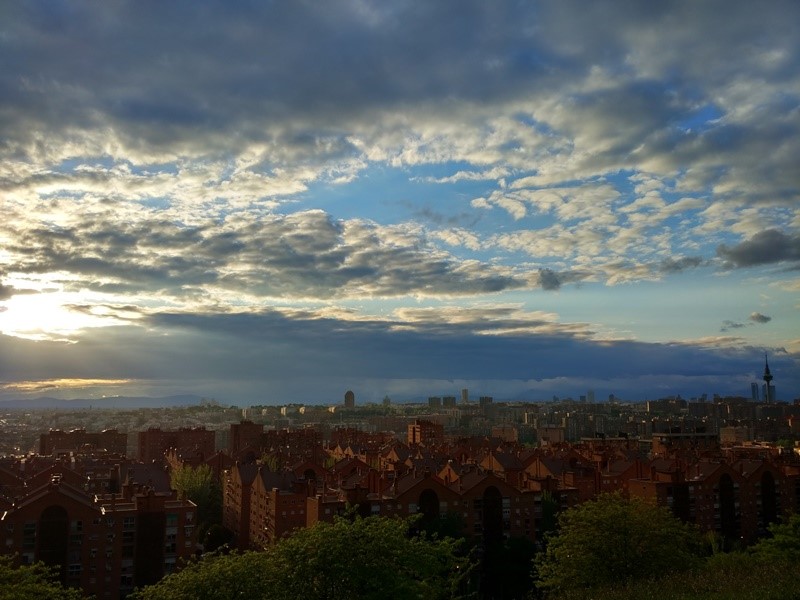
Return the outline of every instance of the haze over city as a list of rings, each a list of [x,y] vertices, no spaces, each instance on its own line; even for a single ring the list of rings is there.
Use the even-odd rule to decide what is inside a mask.
[[[633,400],[674,395],[749,395],[751,382],[760,381],[767,353],[779,401],[800,397],[800,5],[796,2],[380,2],[334,0],[326,3],[94,2],[7,2],[0,23],[0,398],[194,394],[232,403],[338,402],[348,388],[363,402],[469,392],[533,400],[594,392]]]

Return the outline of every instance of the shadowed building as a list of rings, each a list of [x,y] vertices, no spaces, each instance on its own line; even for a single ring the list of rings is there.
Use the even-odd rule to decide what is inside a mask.
[[[59,429],[52,429],[47,433],[40,435],[40,455],[48,456],[63,452],[82,450],[89,450],[96,451],[103,450],[110,453],[125,455],[127,451],[128,434],[113,429],[105,430],[101,432],[88,432],[84,429],[76,429],[66,432]]]
[[[145,431],[138,432],[138,460],[144,462],[163,461],[165,453],[171,449],[175,451],[177,457],[188,457],[199,456],[203,458],[212,456],[215,451],[215,432],[201,427],[195,428],[180,428],[176,430],[162,430],[158,428],[151,428]]]
[[[0,519],[0,524],[6,536],[1,553],[15,554],[17,563],[30,564],[39,561],[56,568],[57,578],[66,585],[78,588],[99,599],[115,600],[126,596],[135,587],[155,583],[194,553],[196,537],[194,531],[196,507],[192,502],[178,500],[174,493],[159,493],[150,488],[125,484],[121,494],[92,495],[68,482],[70,478],[65,470],[63,481],[61,474],[54,474],[43,484],[29,488],[26,494],[15,499],[13,506],[6,510]]]

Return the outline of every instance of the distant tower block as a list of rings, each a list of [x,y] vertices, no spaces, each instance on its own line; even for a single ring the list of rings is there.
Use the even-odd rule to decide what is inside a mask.
[[[353,391],[348,390],[344,396],[344,408],[355,408],[355,396]]]
[[[465,388],[461,390],[461,402],[466,405],[469,401],[469,395],[468,390],[469,389]]]

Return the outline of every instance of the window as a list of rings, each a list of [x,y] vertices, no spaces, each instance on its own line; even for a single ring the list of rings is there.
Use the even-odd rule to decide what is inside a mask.
[[[176,562],[174,558],[167,558],[165,561],[164,566],[164,570],[165,574],[167,574],[171,573],[175,570],[175,566]]]
[[[123,528],[126,529],[134,529],[136,524],[136,518],[132,516],[128,517],[124,517],[123,520]]]
[[[23,548],[35,548],[36,542],[36,522],[26,522],[23,527]]]
[[[176,551],[176,544],[177,534],[168,534],[166,537],[165,549],[165,553],[170,554],[174,554]]]

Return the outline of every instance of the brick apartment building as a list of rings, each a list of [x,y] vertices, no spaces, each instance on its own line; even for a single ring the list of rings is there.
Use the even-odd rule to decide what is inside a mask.
[[[85,479],[72,472],[63,469],[61,473],[51,472],[47,481],[27,486],[27,492],[16,498],[0,517],[0,529],[5,537],[1,552],[16,555],[19,562],[25,564],[41,561],[58,569],[59,579],[66,585],[79,588],[101,600],[115,600],[123,598],[137,586],[152,584],[174,569],[179,560],[188,558],[195,552],[195,530],[196,506],[190,502],[178,500],[174,494],[156,492],[152,489],[127,483],[119,494],[90,494],[78,484]]]
[[[251,511],[251,489],[259,470],[259,466],[254,463],[243,464],[237,463],[226,472],[223,487],[223,526],[233,534],[235,547],[242,549],[250,549]]]
[[[765,533],[767,525],[800,506],[800,466],[794,458],[760,446],[720,448],[719,438],[706,432],[669,430],[644,439],[594,437],[577,443],[553,442],[533,450],[508,440],[480,436],[452,439],[435,432],[426,444],[419,441],[425,425],[417,421],[409,426],[410,443],[382,438],[380,434],[341,430],[336,443],[326,449],[328,460],[314,461],[305,456],[319,454],[320,448],[309,453],[306,432],[299,437],[304,450],[295,455],[290,431],[272,434],[289,443],[265,455],[267,462],[235,465],[227,472],[224,501],[225,525],[234,532],[239,549],[268,546],[298,527],[309,527],[320,521],[330,521],[350,504],[363,515],[405,516],[421,513],[426,521],[454,515],[463,525],[463,534],[479,544],[506,537],[524,537],[534,541],[542,521],[545,492],[561,510],[592,499],[604,491],[646,497],[671,508],[678,517],[729,539],[750,543]]]
[[[424,444],[441,443],[444,438],[444,429],[442,424],[427,420],[416,420],[412,423],[409,423],[407,427],[407,441],[409,445]]]
[[[165,453],[171,449],[178,457],[209,457],[215,453],[215,432],[202,427],[180,428],[176,430],[162,430],[158,428],[151,428],[145,431],[138,432],[137,437],[138,444],[137,459],[146,463],[163,461]]]
[[[633,496],[648,498],[671,509],[674,514],[686,522],[695,523],[704,531],[716,532],[729,542],[742,541],[746,544],[752,543],[783,515],[797,510],[800,497],[800,478],[795,474],[789,474],[768,460],[751,460],[743,459],[730,464],[719,461],[701,461],[689,466],[675,460],[662,471],[652,467],[648,478],[630,479],[628,492]]]
[[[264,431],[264,425],[245,420],[238,423],[231,424],[228,440],[228,451],[231,456],[239,459],[241,454],[249,448],[259,448]],[[255,453],[253,458],[256,458]]]
[[[39,451],[41,455],[47,456],[69,451],[88,450],[98,451],[103,450],[110,453],[124,455],[127,451],[128,434],[119,432],[115,429],[110,429],[99,432],[88,432],[84,429],[76,429],[66,432],[59,429],[52,429],[48,432],[40,435]]]

